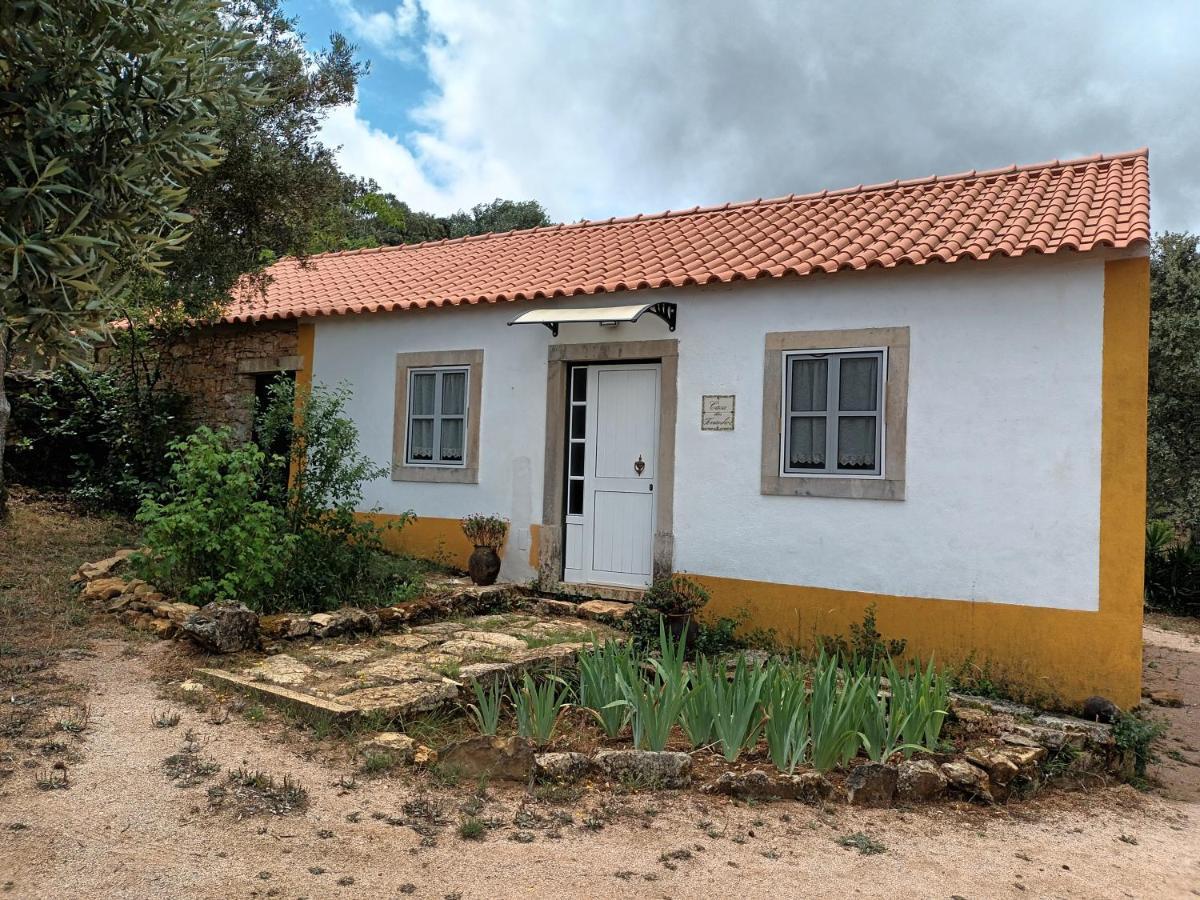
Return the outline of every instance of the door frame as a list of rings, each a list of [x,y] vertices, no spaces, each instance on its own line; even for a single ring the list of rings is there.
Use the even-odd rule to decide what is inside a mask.
[[[673,515],[675,436],[678,402],[678,340],[662,340],[567,344],[551,344],[548,348],[545,445],[542,525],[539,530],[538,564],[540,589],[579,592],[581,585],[563,583],[564,546],[566,426],[568,375],[571,364],[656,362],[661,366],[659,396],[658,475],[655,504],[655,526],[652,549],[652,580],[672,574],[674,550]],[[591,593],[620,592],[638,594],[640,590],[598,587]]]

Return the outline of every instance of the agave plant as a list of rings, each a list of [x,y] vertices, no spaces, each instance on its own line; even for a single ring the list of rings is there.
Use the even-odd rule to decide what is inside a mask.
[[[811,729],[811,706],[804,680],[793,668],[778,665],[773,668],[764,692],[763,706],[767,717],[764,728],[769,754],[776,767],[783,773],[792,774],[798,766],[804,762],[809,748]]]
[[[468,707],[475,724],[481,735],[494,736],[497,732],[502,707],[503,693],[501,683],[497,680],[492,680],[486,689],[477,679],[474,683],[474,690],[476,702]]]
[[[520,688],[511,682],[509,688],[516,714],[519,735],[533,740],[541,746],[549,743],[561,714],[569,698],[570,688],[561,678],[551,675],[536,680],[524,672]]]
[[[617,737],[629,719],[629,708],[622,685],[638,678],[638,660],[629,644],[608,640],[603,645],[582,651],[578,657],[580,705],[590,711],[609,738]]]

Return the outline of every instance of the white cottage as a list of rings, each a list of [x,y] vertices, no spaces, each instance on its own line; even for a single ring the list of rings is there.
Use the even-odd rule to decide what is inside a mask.
[[[821,634],[843,633],[875,602],[884,635],[906,637],[913,652],[982,666],[1038,695],[1071,702],[1096,692],[1128,705],[1139,697],[1149,238],[1148,154],[1144,151],[417,245],[337,253],[275,264],[267,296],[245,296],[230,306],[226,323],[297,320],[301,380],[350,384],[364,451],[391,466],[391,475],[369,485],[364,507],[420,516],[397,540],[406,551],[463,563],[469,551],[457,520],[478,511],[512,521],[501,577],[575,594],[629,596],[663,573],[686,572],[710,587],[712,616],[748,610],[750,623],[800,645]]]

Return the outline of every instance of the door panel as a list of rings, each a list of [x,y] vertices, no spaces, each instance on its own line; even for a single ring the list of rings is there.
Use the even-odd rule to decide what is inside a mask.
[[[653,527],[653,494],[609,491],[595,491],[595,500],[591,569],[597,578],[602,575],[628,577],[634,580],[650,576]]]
[[[595,477],[599,479],[625,479],[636,475],[634,464],[640,455],[645,465],[639,480],[650,481],[655,477],[655,452],[658,431],[657,392],[658,372],[654,369],[610,369],[597,367],[596,372],[596,390],[591,393],[596,399],[595,427],[592,432],[596,439]]]

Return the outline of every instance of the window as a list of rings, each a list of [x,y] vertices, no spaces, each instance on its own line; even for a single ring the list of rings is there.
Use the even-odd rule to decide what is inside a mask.
[[[761,492],[772,495],[902,500],[904,496],[909,337],[907,327],[829,331],[768,333],[765,342]]]
[[[464,466],[466,461],[466,431],[469,369],[465,368],[409,369],[409,419],[407,460],[409,465],[433,465]]]
[[[483,350],[397,353],[392,472],[392,480],[470,483],[478,483],[480,410],[482,399]]]
[[[785,353],[783,400],[783,473],[826,474],[881,475],[882,410],[886,349],[857,351],[798,353]]]

